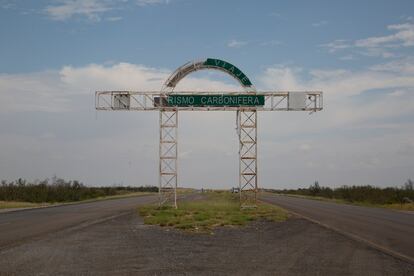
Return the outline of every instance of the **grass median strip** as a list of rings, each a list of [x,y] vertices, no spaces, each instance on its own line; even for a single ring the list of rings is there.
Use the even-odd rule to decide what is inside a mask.
[[[162,207],[160,208],[156,205],[149,205],[140,207],[138,211],[141,216],[143,216],[145,224],[168,226],[194,232],[211,232],[215,227],[222,226],[240,226],[257,219],[261,219],[273,221],[283,221],[287,219],[288,212],[276,206],[265,203],[259,203],[257,208],[240,210],[238,194],[232,194],[228,192],[210,192],[206,194],[206,198],[201,200],[180,202],[178,210],[171,207]]]

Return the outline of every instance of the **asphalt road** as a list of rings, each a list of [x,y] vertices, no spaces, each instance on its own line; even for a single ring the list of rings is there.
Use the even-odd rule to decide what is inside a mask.
[[[414,259],[414,214],[379,208],[364,207],[316,200],[304,199],[302,198],[268,194],[260,196],[262,200],[267,202],[276,204],[286,209],[296,213],[359,240],[362,240],[375,247],[392,254],[413,261]]]
[[[0,275],[246,275],[414,275],[414,264],[386,254],[367,245],[349,238],[304,219],[293,216],[285,222],[277,223],[265,221],[256,221],[245,227],[222,227],[217,229],[213,235],[205,234],[191,234],[165,227],[145,225],[135,209],[138,205],[156,201],[156,196],[137,197],[14,212],[0,214]],[[185,196],[185,200],[197,200],[201,195],[193,195]],[[270,196],[268,200],[276,201],[278,198]]]
[[[245,227],[223,227],[216,230],[213,235],[207,234],[191,234],[165,227],[145,225],[136,212],[130,212],[111,219],[79,229],[59,231],[45,235],[40,239],[31,240],[19,245],[0,251],[0,275],[123,275],[282,275],[405,275],[410,276],[414,275],[414,265],[400,260],[304,219],[293,217],[284,222],[278,223],[263,221],[256,221]]]
[[[144,204],[156,201],[157,195],[142,196],[125,198],[91,202],[43,208],[17,211],[5,213],[0,213],[0,250],[4,248],[12,246],[43,235],[49,233],[54,232],[72,227],[81,227],[129,212],[135,208],[140,204]]]

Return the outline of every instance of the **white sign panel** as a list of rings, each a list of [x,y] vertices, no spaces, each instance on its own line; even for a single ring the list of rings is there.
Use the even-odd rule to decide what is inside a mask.
[[[288,99],[288,109],[291,110],[302,110],[306,108],[306,104],[307,94],[306,92],[289,92]]]

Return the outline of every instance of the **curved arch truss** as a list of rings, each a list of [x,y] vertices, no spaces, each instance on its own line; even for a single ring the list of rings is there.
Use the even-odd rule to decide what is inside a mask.
[[[255,91],[255,89],[249,78],[237,67],[230,63],[223,60],[211,58],[207,58],[207,59],[199,61],[192,61],[185,64],[176,69],[169,77],[164,84],[163,91],[170,90],[172,91],[181,80],[193,72],[205,69],[213,69],[221,71],[229,75],[238,81],[243,88],[247,90]]]

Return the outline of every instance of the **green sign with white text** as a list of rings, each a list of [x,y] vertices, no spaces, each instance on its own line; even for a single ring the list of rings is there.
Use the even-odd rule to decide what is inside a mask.
[[[241,82],[243,86],[252,86],[251,82],[243,72],[238,68],[230,63],[227,62],[219,59],[207,58],[203,65],[208,66],[214,67],[222,69],[236,78]]]
[[[244,94],[236,95],[216,94],[196,95],[192,95],[176,94],[174,95],[169,95],[167,98],[167,102],[168,106],[188,107],[192,106],[197,107],[203,106],[220,107],[228,106],[229,107],[244,107],[263,106],[265,102],[265,98],[264,95],[256,95]]]

